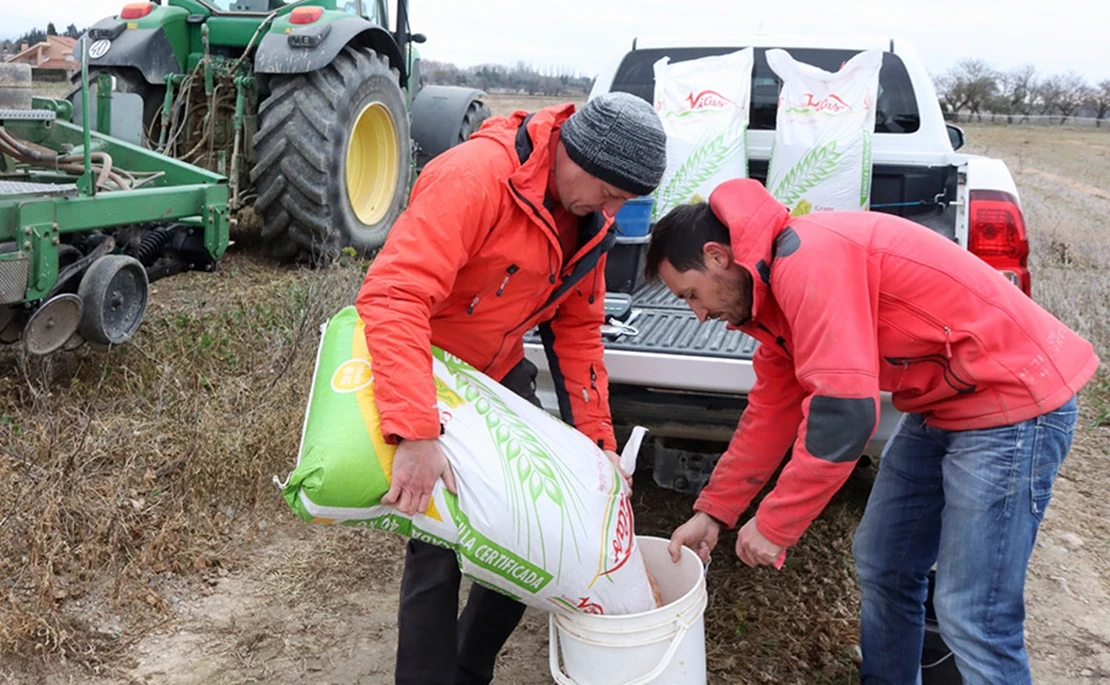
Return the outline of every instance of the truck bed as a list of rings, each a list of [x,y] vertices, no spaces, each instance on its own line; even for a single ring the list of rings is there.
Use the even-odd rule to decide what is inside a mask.
[[[633,308],[636,316],[628,323],[639,332],[607,339],[606,348],[613,350],[675,354],[692,354],[705,357],[751,360],[757,343],[754,339],[738,331],[727,330],[725,322],[715,321],[699,324],[696,317],[686,304],[672,294],[663,283],[642,285],[633,293]]]
[[[627,323],[638,332],[616,336],[605,336],[606,350],[652,354],[689,355],[706,358],[741,360],[751,361],[758,341],[743,333],[727,329],[723,321],[711,321],[701,324],[686,304],[672,294],[663,283],[641,285],[633,295],[634,317]],[[541,345],[536,329],[525,335],[525,344]]]

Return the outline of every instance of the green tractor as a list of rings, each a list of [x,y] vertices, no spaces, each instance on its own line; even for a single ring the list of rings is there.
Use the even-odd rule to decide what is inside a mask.
[[[229,177],[230,211],[251,206],[261,221],[261,239],[277,259],[331,260],[347,247],[363,254],[381,247],[394,220],[405,206],[412,180],[426,161],[467,138],[490,113],[478,89],[423,85],[415,44],[426,39],[409,31],[407,0],[398,0],[394,31],[390,31],[385,0],[165,0],[166,5],[138,2],[125,5],[117,16],[101,20],[89,29],[89,67],[93,74],[110,74],[114,92],[136,94],[141,98],[142,127],[122,125],[110,132],[157,152]]]

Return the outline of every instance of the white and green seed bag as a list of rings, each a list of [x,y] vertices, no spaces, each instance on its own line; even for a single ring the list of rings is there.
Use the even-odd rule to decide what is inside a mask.
[[[871,145],[876,116],[876,103],[882,52],[878,50],[864,51],[852,57],[835,74],[796,60],[786,50],[772,49],[766,52],[767,64],[783,81],[778,104],[775,135],[766,186],[769,192],[790,209],[792,217],[822,211],[868,209],[870,200],[872,163]]]
[[[746,139],[751,96],[751,79],[754,53],[751,47],[736,52],[673,63],[666,56],[654,63],[654,104],[663,124],[667,139],[667,163],[663,178],[653,195],[656,199],[651,220],[656,221],[677,205],[703,200],[723,181],[748,176]]]
[[[608,614],[639,613],[656,607],[647,573],[635,540],[629,489],[604,453],[588,438],[450,354],[433,347],[433,368],[438,405],[445,432],[439,441],[457,480],[458,496],[451,494],[438,480],[429,509],[410,518],[379,502],[388,490],[394,449],[383,440],[374,395],[373,362],[368,353],[362,322],[353,306],[344,308],[329,321],[322,335],[296,467],[282,486],[284,499],[304,521],[379,529],[455,550],[463,574],[478,582],[529,605],[552,612]]]

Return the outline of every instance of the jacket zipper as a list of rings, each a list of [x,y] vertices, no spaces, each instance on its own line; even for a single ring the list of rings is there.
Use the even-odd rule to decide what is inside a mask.
[[[793,358],[787,347],[785,338],[774,333],[768,327],[762,323],[756,323],[756,326],[763,331],[774,340],[775,344],[779,346],[789,359]]]
[[[507,182],[514,195],[527,205],[547,230],[554,233],[554,230],[538,210],[515,186],[510,178]],[[509,330],[503,335],[498,347],[494,354],[486,365],[487,370],[494,362],[500,354],[508,335],[521,325],[529,320],[536,313],[534,312],[525,317],[522,321]],[[549,281],[552,285],[556,283],[555,275],[550,264],[550,250],[549,253]]]
[[[510,179],[508,184],[515,196],[519,198],[533,213],[535,216],[550,233],[555,234],[555,231],[531,201],[530,201],[518,190]],[[504,334],[495,353],[485,367],[489,368],[498,357],[509,334],[515,331],[521,326],[543,309],[542,304],[540,308],[527,315],[522,321],[511,328]],[[549,283],[553,285],[556,283],[556,276],[549,262]]]
[[[506,274],[498,289],[495,294],[496,297],[501,297],[511,278],[519,269],[518,265],[512,264],[506,270]],[[473,298],[466,311],[468,315],[472,315],[481,299],[484,295],[480,293]]]
[[[508,183],[514,194],[531,209],[535,216],[550,233],[558,239],[558,234],[554,227],[549,224],[533,203],[518,190],[510,179]],[[550,251],[549,254],[549,281],[552,285],[556,283],[556,276],[550,262]]]
[[[951,335],[950,327],[944,325],[946,357],[950,360],[953,358],[950,339]]]
[[[531,201],[518,190],[510,178],[508,184],[513,193],[528,207],[550,233],[557,236],[557,232],[546,220]],[[489,368],[499,356],[505,341],[510,333],[514,332],[521,326],[543,309],[544,305],[528,315],[519,323],[512,327],[503,335],[498,347],[485,368]],[[555,273],[549,263],[549,282],[554,285],[557,281]],[[512,274],[508,274],[502,285],[503,288]],[[475,305],[478,298],[476,298],[471,307]]]
[[[501,297],[511,278],[520,268],[514,264],[507,267],[506,274],[501,284],[496,293],[496,297]]]

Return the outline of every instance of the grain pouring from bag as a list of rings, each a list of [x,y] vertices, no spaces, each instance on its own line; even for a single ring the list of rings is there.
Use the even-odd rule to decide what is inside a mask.
[[[654,578],[649,569],[645,569],[645,570],[652,594],[656,609],[664,605],[660,592]]]
[[[329,320],[321,340],[296,468],[281,487],[288,505],[305,521],[375,528],[454,550],[463,573],[475,581],[541,610],[565,613],[622,614],[638,613],[658,607],[658,595],[636,544],[630,490],[606,455],[585,436],[442,349],[432,348],[437,403],[444,432],[439,442],[453,472],[459,494],[452,494],[437,480],[428,509],[411,517],[379,502],[388,491],[394,448],[383,440],[374,395],[373,361],[367,352],[362,322],[353,307],[346,307]]]

